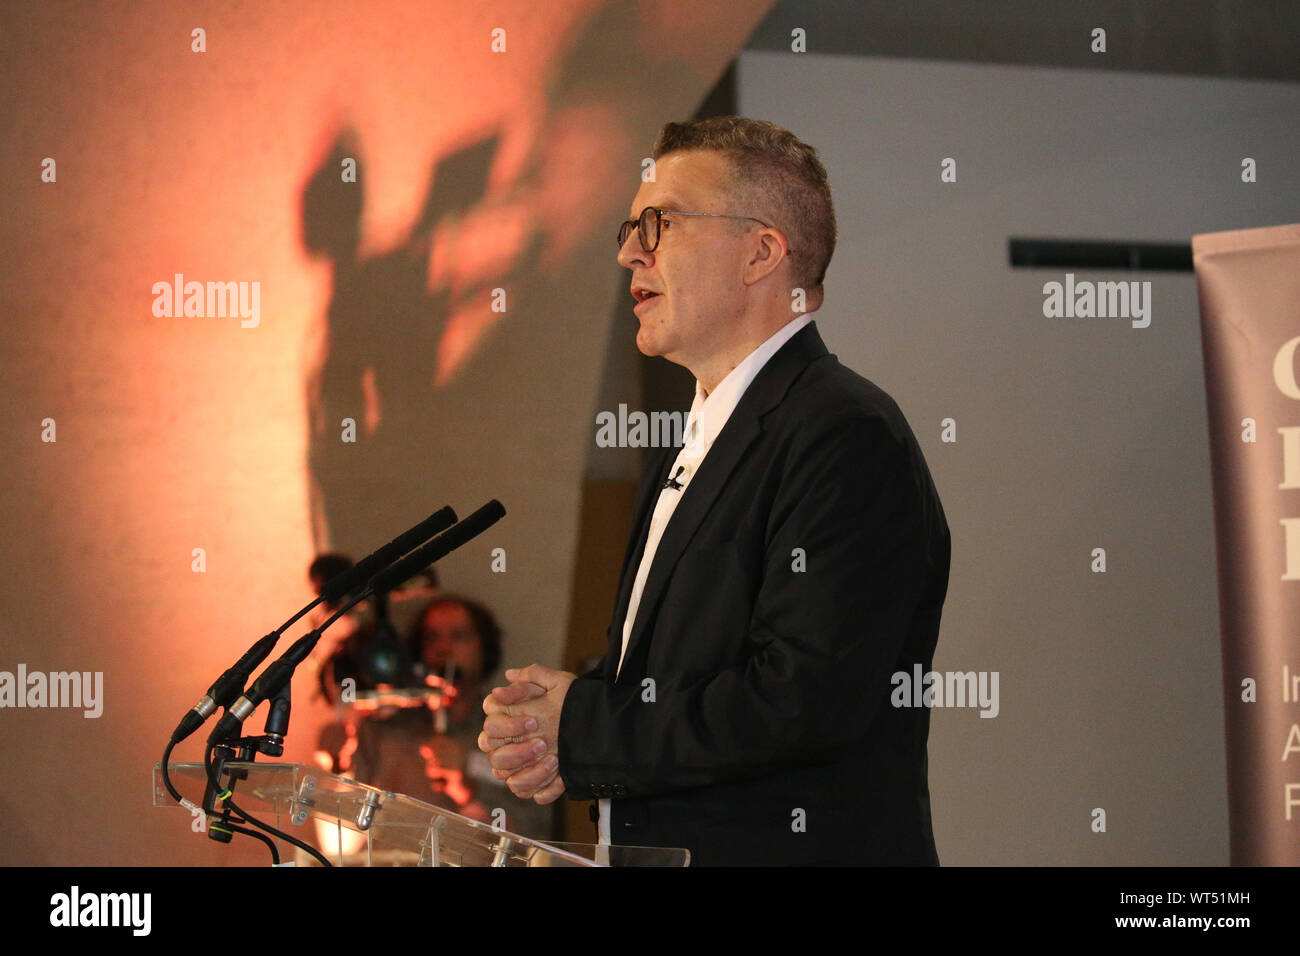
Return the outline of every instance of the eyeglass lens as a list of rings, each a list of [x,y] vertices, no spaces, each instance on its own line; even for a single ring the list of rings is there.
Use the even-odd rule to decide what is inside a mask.
[[[658,211],[653,207],[646,207],[636,221],[625,221],[620,227],[618,235],[618,244],[620,248],[624,245],[631,231],[634,227],[638,230],[640,243],[646,252],[653,252],[657,247],[660,232]]]

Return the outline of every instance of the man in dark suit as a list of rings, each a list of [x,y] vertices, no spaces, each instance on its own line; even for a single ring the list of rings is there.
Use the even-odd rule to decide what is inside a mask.
[[[936,864],[927,779],[928,708],[891,706],[892,674],[931,667],[948,580],[951,541],[942,507],[915,437],[892,398],[830,356],[807,312],[819,308],[836,230],[825,172],[813,149],[772,124],[731,117],[665,126],[655,147],[655,180],[642,184],[620,236],[619,262],[631,270],[641,351],[682,364],[697,376],[697,391],[682,446],[652,457],[640,491],[606,658],[582,677],[538,665],[506,672],[511,684],[487,697],[480,746],[515,793],[546,803],[560,796],[599,800],[601,843],[687,847],[695,864]]]

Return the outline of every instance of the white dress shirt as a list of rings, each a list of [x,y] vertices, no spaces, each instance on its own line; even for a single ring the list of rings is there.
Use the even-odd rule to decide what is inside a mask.
[[[692,476],[697,470],[756,375],[781,347],[812,320],[811,314],[804,313],[792,320],[752,352],[726,376],[706,398],[699,380],[683,437],[683,446],[669,470],[669,476],[681,485],[681,489],[665,488],[661,490],[652,516],[645,547],[635,578],[622,631],[622,645],[618,667],[620,672],[646,581],[660,540]],[[599,802],[599,844],[610,845],[610,801],[602,798]]]

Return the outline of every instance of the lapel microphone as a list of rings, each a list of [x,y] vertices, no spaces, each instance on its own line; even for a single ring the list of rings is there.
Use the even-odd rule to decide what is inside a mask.
[[[665,481],[661,490],[665,490],[670,489],[680,491],[684,486],[676,480],[685,470],[685,465],[679,465],[676,472]]]

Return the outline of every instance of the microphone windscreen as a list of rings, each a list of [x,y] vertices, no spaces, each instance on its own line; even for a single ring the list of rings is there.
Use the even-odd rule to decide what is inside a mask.
[[[321,596],[326,602],[333,604],[360,588],[377,573],[430,538],[455,524],[457,519],[454,510],[446,506],[364,558],[350,569],[332,578],[322,587]]]
[[[375,593],[384,593],[471,540],[503,517],[506,512],[499,500],[493,499],[446,532],[416,550],[372,579],[369,587]]]

